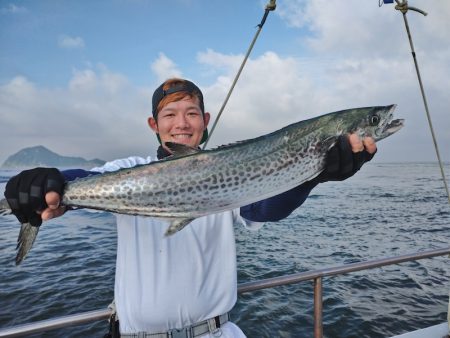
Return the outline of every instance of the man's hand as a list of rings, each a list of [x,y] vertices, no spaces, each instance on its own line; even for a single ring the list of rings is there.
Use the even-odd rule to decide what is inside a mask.
[[[366,162],[370,161],[377,151],[377,147],[373,138],[367,137],[362,140],[360,138],[357,134],[351,134],[349,135],[344,135],[339,137],[337,143],[327,153],[325,169],[317,178],[317,182],[336,181],[342,181],[354,175],[362,166]]]
[[[60,206],[60,196],[61,195],[56,192],[51,191],[51,192],[46,193],[45,198],[46,203],[48,207],[44,210],[37,212],[41,214],[41,219],[44,221],[57,217],[61,216],[65,213],[66,209],[66,207],[62,206]]]
[[[54,217],[60,216],[65,212],[65,208],[59,206],[65,183],[65,180],[60,171],[54,168],[34,168],[36,169],[26,170],[11,178],[7,183],[4,194],[11,208],[13,213],[22,224],[28,222],[34,226],[40,226],[43,220],[47,220]]]

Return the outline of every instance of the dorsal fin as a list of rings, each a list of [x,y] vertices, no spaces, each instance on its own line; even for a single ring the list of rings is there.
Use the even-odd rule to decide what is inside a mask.
[[[178,157],[185,156],[197,153],[201,151],[200,149],[191,147],[186,145],[172,142],[165,142],[165,146],[171,151],[174,157]]]

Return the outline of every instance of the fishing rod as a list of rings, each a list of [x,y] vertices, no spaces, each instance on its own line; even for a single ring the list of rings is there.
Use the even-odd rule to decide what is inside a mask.
[[[257,39],[268,16],[270,12],[276,10],[276,0],[270,0],[268,4],[266,5],[264,14],[260,24],[257,25],[258,28],[245,56],[237,73],[232,84],[224,101],[214,122],[208,137],[204,144],[202,149],[205,149],[210,139],[221,116],[229,99],[236,84],[243,69],[250,54]]]
[[[448,199],[450,205],[450,195],[449,188],[447,183],[443,165],[440,154],[439,149],[434,130],[433,126],[426,96],[422,80],[416,55],[408,22],[406,14],[410,10],[417,12],[427,17],[427,13],[424,11],[415,7],[409,6],[407,0],[395,0],[397,4],[394,8],[402,13],[408,38],[415,67],[417,76],[425,109],[428,122],[432,137],[437,158],[439,163],[440,169]],[[383,5],[381,1],[382,1],[386,4],[389,3],[393,3],[393,0],[384,0],[379,0],[379,6]]]

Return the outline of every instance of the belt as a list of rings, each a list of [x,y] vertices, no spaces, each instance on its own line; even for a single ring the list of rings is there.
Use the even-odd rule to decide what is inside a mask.
[[[220,326],[229,321],[229,313],[224,314],[180,329],[173,329],[166,332],[160,333],[146,333],[148,332],[129,333],[121,334],[120,337],[123,338],[194,338],[202,335],[209,332],[214,333],[219,333]]]

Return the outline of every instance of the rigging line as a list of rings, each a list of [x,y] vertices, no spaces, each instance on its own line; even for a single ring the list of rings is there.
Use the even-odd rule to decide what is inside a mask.
[[[276,0],[270,0],[266,6],[264,15],[261,21],[257,26],[258,28],[252,41],[243,60],[239,69],[232,84],[224,101],[215,120],[208,137],[204,144],[202,149],[205,149],[213,133],[222,114],[235,86],[244,67],[249,56],[258,37],[267,18],[270,11],[274,11],[276,7]]]
[[[416,71],[423,100],[425,108],[427,118],[430,129],[435,150],[439,164],[441,173],[443,180],[445,188],[447,195],[449,205],[450,203],[450,195],[449,188],[447,183],[443,165],[440,154],[434,130],[432,123],[425,92],[421,77],[418,63],[415,52],[411,34],[406,14],[408,10],[412,10],[421,13],[426,17],[427,13],[417,8],[408,6],[407,0],[394,0],[398,3],[394,8],[402,12],[405,25],[410,45]]]

